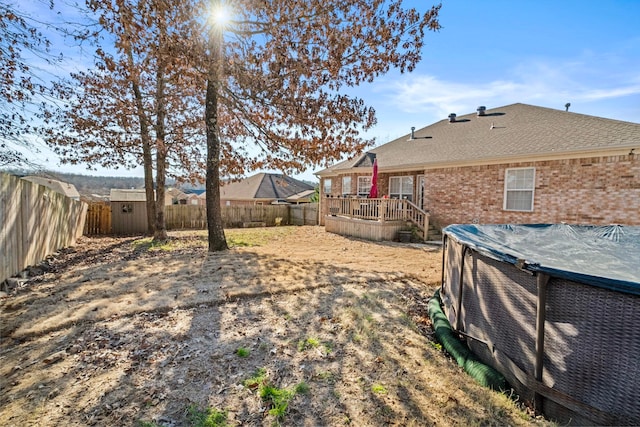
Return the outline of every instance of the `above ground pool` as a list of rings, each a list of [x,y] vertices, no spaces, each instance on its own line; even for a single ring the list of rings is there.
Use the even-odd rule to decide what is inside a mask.
[[[444,311],[453,329],[461,335],[478,358],[504,375],[512,387],[541,413],[560,422],[581,425],[640,425],[640,228],[615,225],[603,227],[560,224],[544,225],[468,225],[450,225],[444,229],[443,278],[440,293]]]

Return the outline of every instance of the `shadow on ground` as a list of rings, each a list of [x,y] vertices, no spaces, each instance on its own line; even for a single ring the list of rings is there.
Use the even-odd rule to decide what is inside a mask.
[[[3,302],[0,359],[0,425],[139,425],[142,421],[164,426],[188,426],[188,407],[225,409],[230,425],[355,425],[364,426],[395,425],[528,424],[532,421],[503,396],[481,388],[459,370],[432,342],[425,302],[438,285],[403,271],[402,265],[363,268],[344,258],[350,249],[376,251],[376,244],[333,237],[328,247],[338,245],[336,258],[298,251],[294,241],[279,242],[283,246],[273,251],[249,248],[208,255],[201,247],[174,252],[142,252],[131,258],[131,240],[104,247],[104,254],[70,260],[58,272]],[[308,386],[308,392],[295,394],[281,419],[269,414],[270,407],[255,390],[242,384],[262,368],[270,385],[289,390],[302,383]],[[418,262],[439,263],[440,253],[408,252],[402,257],[418,256]]]

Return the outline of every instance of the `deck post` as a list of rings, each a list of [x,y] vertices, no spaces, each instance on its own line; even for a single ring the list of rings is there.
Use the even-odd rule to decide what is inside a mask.
[[[424,232],[423,233],[423,240],[426,241],[428,240],[429,224],[429,215],[428,213],[424,215],[423,227]]]
[[[379,206],[378,213],[379,220],[383,222],[385,221],[385,218],[387,210],[387,201],[386,199],[382,199]]]

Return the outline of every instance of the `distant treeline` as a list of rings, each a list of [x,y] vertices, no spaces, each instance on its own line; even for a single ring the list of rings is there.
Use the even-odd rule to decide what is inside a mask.
[[[19,169],[6,169],[5,172],[21,177],[31,175],[42,176],[73,184],[81,195],[90,198],[97,196],[105,196],[109,195],[111,189],[140,189],[144,188],[144,179],[139,177],[124,177],[98,176],[59,172],[46,170],[39,171]],[[185,183],[178,186],[183,190],[204,190],[204,184],[196,185],[192,185]],[[319,183],[310,181],[304,180],[302,181],[317,188]],[[176,185],[175,180],[167,180],[166,186],[169,187]]]
[[[49,178],[73,184],[81,195],[89,197],[92,195],[108,195],[111,188],[121,189],[144,188],[144,179],[137,177],[123,177],[97,176],[58,172],[45,170],[41,171],[37,171],[16,169],[9,169],[4,172],[21,177],[31,175],[43,176]]]

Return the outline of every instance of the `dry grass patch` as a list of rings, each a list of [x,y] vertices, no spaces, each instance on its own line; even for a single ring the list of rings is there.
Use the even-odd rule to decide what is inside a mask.
[[[367,242],[328,234],[318,227],[281,227],[275,228],[225,231],[233,247],[224,253],[207,254],[204,232],[172,232],[167,246],[155,247],[140,238],[82,239],[75,248],[64,250],[48,261],[48,270],[0,302],[1,333],[0,350],[0,425],[108,425],[185,426],[208,419],[228,425],[259,426],[353,425],[364,426],[397,425],[515,425],[546,424],[543,420],[533,419],[508,397],[478,386],[450,360],[433,340],[426,311],[426,299],[435,291],[440,275],[441,252],[426,246]],[[263,381],[253,388],[245,383],[258,372],[264,372]]]

